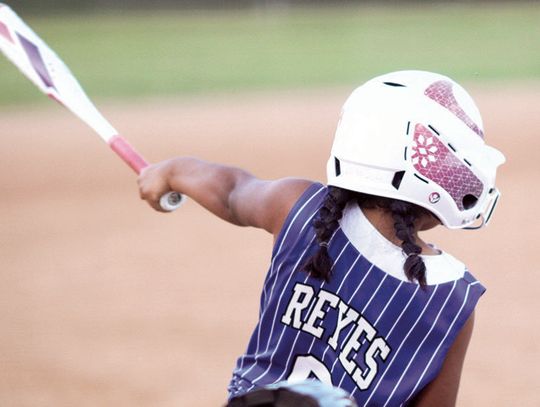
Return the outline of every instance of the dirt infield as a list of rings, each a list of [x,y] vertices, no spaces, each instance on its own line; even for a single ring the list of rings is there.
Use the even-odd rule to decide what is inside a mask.
[[[87,128],[58,106],[30,110],[14,109],[0,111],[0,406],[220,406],[225,399],[228,380],[237,356],[243,351],[257,317],[259,292],[270,256],[271,238],[262,232],[231,226],[210,216],[191,201],[173,215],[156,214],[138,199],[134,176]],[[459,399],[459,406],[540,406],[539,287],[533,257],[538,247],[538,222],[537,215],[540,138],[540,84],[514,86],[471,87],[484,114],[487,138],[508,156],[499,178],[503,199],[490,228],[477,232],[439,230],[431,234],[432,240],[467,263],[471,270],[489,288],[477,310],[476,326],[465,367]],[[108,104],[102,110],[151,161],[184,154],[242,166],[263,177],[299,176],[324,180],[324,167],[339,110],[350,89],[248,94],[184,100],[158,100],[130,105]]]

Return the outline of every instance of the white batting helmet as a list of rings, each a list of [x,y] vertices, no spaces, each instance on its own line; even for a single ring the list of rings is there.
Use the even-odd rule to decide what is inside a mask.
[[[359,192],[407,201],[426,208],[439,218],[443,224],[450,228],[466,228],[481,218],[480,227],[488,223],[499,197],[499,192],[495,186],[496,169],[506,160],[501,152],[485,144],[483,137],[483,125],[479,111],[469,94],[458,84],[446,76],[422,71],[400,71],[376,77],[355,90],[344,104],[327,167],[328,184]]]

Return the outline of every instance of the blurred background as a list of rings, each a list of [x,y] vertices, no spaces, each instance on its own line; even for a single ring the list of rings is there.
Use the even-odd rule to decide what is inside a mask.
[[[383,1],[375,2],[341,1],[183,1],[161,0],[146,2],[138,0],[110,1],[101,0],[83,1],[39,0],[10,3],[62,57],[94,98],[136,98],[155,95],[179,95],[226,91],[240,92],[249,89],[284,89],[342,85],[353,86],[372,76],[389,70],[413,67],[444,72],[462,81],[466,80],[484,83],[538,78],[540,73],[539,2],[477,2]],[[2,66],[0,103],[37,102],[34,89],[14,70]]]
[[[540,2],[500,1],[171,1],[42,0],[7,2],[64,60],[106,117],[152,162],[183,154],[243,167],[262,177],[273,178],[293,175],[325,181],[324,168],[341,106],[352,89],[372,77],[385,72],[412,68],[442,72],[465,85],[483,112],[487,140],[508,156],[498,178],[503,198],[490,228],[477,232],[437,230],[427,237],[465,262],[488,289],[477,310],[476,326],[463,374],[458,406],[540,406],[537,378],[540,374],[540,332],[538,288],[534,255],[538,248],[536,211],[540,118]],[[156,214],[139,201],[134,176],[85,125],[60,106],[51,103],[2,56],[0,70],[0,406],[220,406],[226,398],[226,387],[237,357],[243,352],[257,317],[259,293],[270,256],[271,238],[260,231],[235,227],[213,218],[191,201],[171,215]]]

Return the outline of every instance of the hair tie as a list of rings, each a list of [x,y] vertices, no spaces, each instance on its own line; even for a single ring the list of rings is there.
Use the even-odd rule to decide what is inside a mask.
[[[319,247],[323,247],[328,248],[328,242],[320,242],[319,245]]]

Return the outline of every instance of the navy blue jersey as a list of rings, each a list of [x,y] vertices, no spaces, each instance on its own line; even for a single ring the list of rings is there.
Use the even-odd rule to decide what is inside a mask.
[[[320,184],[313,184],[301,197],[288,216],[274,246],[270,268],[264,283],[260,307],[260,317],[245,354],[239,358],[229,386],[229,396],[234,397],[257,387],[285,380],[296,381],[314,378],[342,388],[352,394],[359,406],[393,406],[405,404],[437,376],[447,352],[485,289],[466,269],[464,265],[447,253],[431,256],[422,256],[426,266],[427,288],[408,281],[403,271],[405,257],[400,248],[388,241],[369,223],[356,203],[347,205],[339,227],[331,238],[328,250],[333,261],[331,282],[314,278],[302,271],[303,263],[319,249],[312,223],[327,193],[327,188]]]

